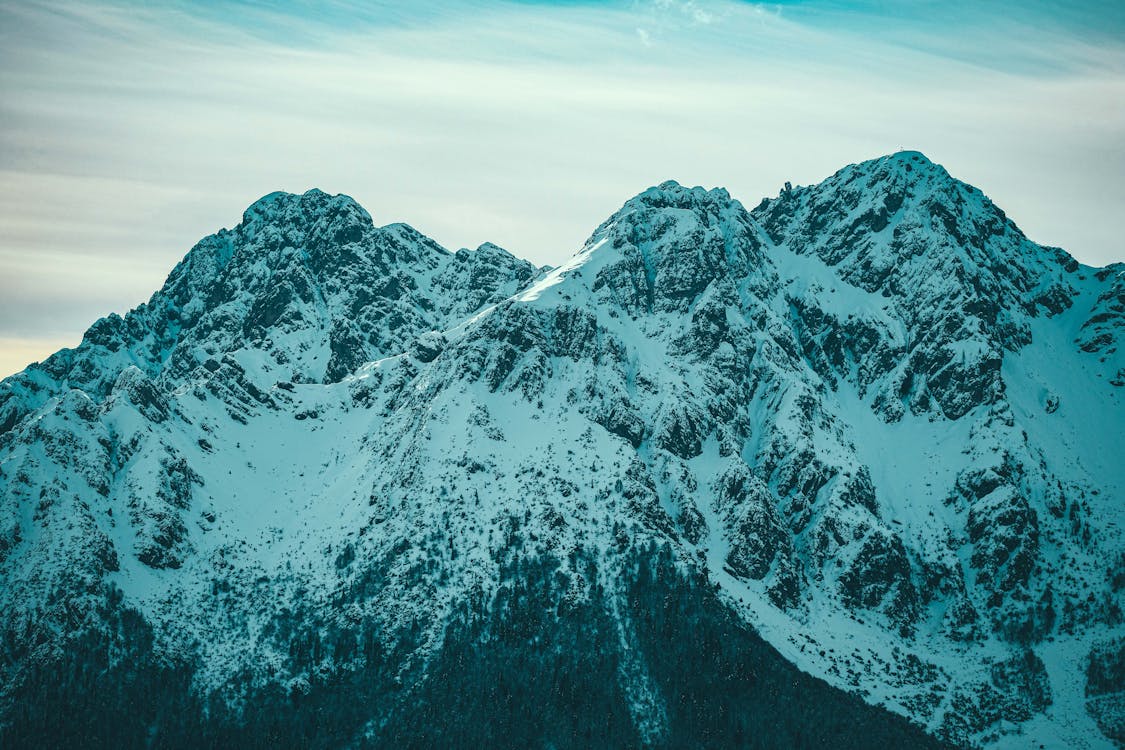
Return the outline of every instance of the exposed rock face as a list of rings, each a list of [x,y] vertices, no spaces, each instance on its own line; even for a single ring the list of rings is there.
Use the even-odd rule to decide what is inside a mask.
[[[255,744],[280,735],[328,745],[591,744],[590,726],[610,745],[746,744],[750,735],[769,745],[991,744],[1026,730],[1047,743],[1120,739],[1122,707],[1114,679],[1122,629],[1124,471],[1115,446],[1124,425],[1121,270],[1083,268],[1061,251],[1032,244],[986,197],[910,151],[848,167],[819,185],[788,189],[749,212],[725,192],[664,183],[626,202],[565,265],[543,272],[492,245],[450,253],[403,224],[380,227],[346,196],[273,194],[249,207],[240,225],[199,242],[145,306],[94,324],[81,344],[0,383],[0,622],[6,635],[0,692],[0,737],[22,745],[33,732],[62,743],[93,735],[112,743]],[[97,729],[124,702],[139,706],[136,723]],[[52,725],[46,716],[76,702],[85,707],[70,724]]]
[[[1087,709],[1105,735],[1118,743],[1125,742],[1125,671],[1125,638],[1119,637],[1096,644],[1091,651],[1087,660],[1085,693],[1087,700]]]
[[[1081,351],[1097,358],[1110,384],[1119,387],[1125,386],[1125,368],[1121,367],[1121,356],[1119,351],[1122,341],[1122,332],[1125,328],[1125,264],[1113,264],[1097,271],[1095,276],[1102,284],[1097,297],[1075,340]]]
[[[1056,315],[1069,308],[1076,293],[1072,278],[1078,264],[1062,251],[1032,244],[1007,217],[976,189],[953,179],[942,169],[917,152],[905,152],[843,169],[820,185],[783,192],[779,198],[764,202],[753,212],[772,239],[800,254],[813,254],[835,270],[843,282],[886,298],[904,334],[898,356],[885,355],[892,342],[856,322],[836,333],[825,359],[839,372],[848,366],[839,349],[848,348],[862,373],[855,380],[864,391],[879,382],[878,398],[886,419],[898,419],[904,402],[914,414],[935,411],[955,420],[979,405],[993,403],[1004,394],[999,368],[1004,350],[1016,350],[1032,339],[1028,318]],[[819,316],[805,312],[815,327]]]

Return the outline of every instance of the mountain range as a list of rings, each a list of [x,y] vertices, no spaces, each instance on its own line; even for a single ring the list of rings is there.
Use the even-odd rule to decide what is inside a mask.
[[[750,211],[726,192],[664,183],[629,199],[559,268],[539,268],[492,244],[450,252],[405,224],[379,225],[346,195],[272,193],[248,207],[239,225],[200,240],[146,304],[92,324],[81,343],[0,382],[0,745],[114,747],[1122,747],[1125,743],[1125,349],[1125,264],[1088,268],[1060,249],[1034,244],[981,192],[914,151],[848,166],[817,185],[785,188]]]

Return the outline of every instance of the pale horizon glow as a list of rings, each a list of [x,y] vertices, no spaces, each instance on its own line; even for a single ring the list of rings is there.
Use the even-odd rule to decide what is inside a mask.
[[[1114,4],[870,2],[832,0],[763,4],[717,0],[653,0],[626,3],[451,1],[429,4],[289,3],[267,12],[257,3],[192,4],[170,0],[142,5],[43,0],[0,6],[0,330],[0,377],[77,341],[94,319],[144,302],[196,240],[238,221],[247,204],[275,190],[344,192],[359,201],[380,225],[403,220],[453,250],[490,241],[538,264],[558,265],[579,248],[591,230],[635,193],[666,180],[726,188],[749,208],[783,185],[816,183],[845,165],[905,148],[919,150],[989,195],[1035,242],[1062,247],[1089,266],[1125,261],[1125,32],[1125,15]]]

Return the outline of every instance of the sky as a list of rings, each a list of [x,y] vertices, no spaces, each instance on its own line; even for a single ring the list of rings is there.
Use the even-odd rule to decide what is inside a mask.
[[[1125,261],[1125,2],[800,0],[778,3],[709,0],[356,2],[102,2],[98,0],[0,1],[0,377],[78,341],[95,318],[133,308],[156,291],[177,261],[203,236],[237,224],[246,205],[275,190],[344,192],[358,200],[380,225],[404,220],[452,250],[491,241],[539,264],[558,264],[629,197],[665,179],[727,189],[750,208],[788,182],[813,184],[848,164],[907,148],[921,151],[994,199],[1034,241],[1063,247],[1085,264]]]

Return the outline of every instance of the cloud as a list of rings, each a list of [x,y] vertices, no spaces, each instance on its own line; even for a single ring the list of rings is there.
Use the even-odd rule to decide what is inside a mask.
[[[698,3],[693,0],[654,0],[655,7],[661,10],[670,10],[675,11],[697,24],[705,25],[710,23],[714,20],[714,16],[709,12],[703,9]]]
[[[631,194],[670,177],[693,184],[724,185],[750,206],[783,184],[816,182],[845,164],[905,147],[920,149],[993,197],[1034,239],[1064,246],[1088,263],[1121,260],[1125,161],[1125,64],[1121,44],[1018,17],[1005,37],[979,22],[952,32],[846,10],[847,23],[830,23],[832,8],[671,1],[615,4],[333,4],[268,11],[256,2],[206,12],[185,5],[46,2],[0,6],[0,324],[0,336],[75,338],[95,317],[142,302],[197,238],[238,221],[243,207],[268,191],[317,188],[354,195],[380,223],[407,221],[451,248],[493,241],[539,263],[558,263]],[[964,49],[963,38],[987,40],[987,53]]]

